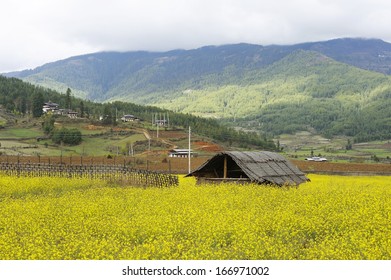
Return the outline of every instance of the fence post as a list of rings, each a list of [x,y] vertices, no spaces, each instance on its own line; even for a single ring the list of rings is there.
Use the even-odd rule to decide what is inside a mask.
[[[18,153],[17,160],[17,164],[18,168],[17,171],[18,177],[20,177],[21,169],[20,156]]]

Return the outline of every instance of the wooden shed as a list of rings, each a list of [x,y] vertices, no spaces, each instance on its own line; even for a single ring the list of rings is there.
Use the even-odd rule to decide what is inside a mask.
[[[229,181],[240,182],[250,182],[262,184],[274,184],[279,186],[286,185],[297,185],[310,180],[297,167],[288,161],[281,155],[273,152],[263,151],[248,152],[230,151],[226,151],[216,155],[198,168],[187,175],[197,177],[198,183],[205,182],[225,182]]]

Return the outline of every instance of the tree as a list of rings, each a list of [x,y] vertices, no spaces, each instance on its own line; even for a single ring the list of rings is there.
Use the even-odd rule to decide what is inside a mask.
[[[110,104],[106,104],[104,107],[103,118],[102,123],[106,125],[115,125],[116,123],[115,116],[113,114],[112,109],[112,105]]]
[[[65,105],[66,109],[71,109],[71,89],[69,88],[67,88],[66,95]]]
[[[32,113],[33,117],[38,117],[42,116],[43,112],[42,107],[43,107],[44,99],[42,94],[41,91],[35,91],[32,98]]]
[[[22,95],[21,97],[19,94],[14,101],[15,105],[15,109],[20,113],[23,115],[26,113],[27,109],[27,103],[26,96]]]
[[[350,139],[348,139],[347,142],[347,144],[345,148],[347,149],[345,150],[352,150],[352,144]]]
[[[54,125],[55,119],[53,115],[51,114],[47,114],[49,115],[45,116],[44,121],[42,125],[43,130],[46,135],[50,135],[54,129]]]
[[[27,101],[25,96],[24,95],[21,99],[19,111],[24,115],[27,111]]]
[[[84,106],[84,102],[82,101],[80,101],[80,117],[83,118],[84,116],[84,109],[85,111]]]
[[[52,136],[52,140],[54,143],[59,144],[62,142],[63,142],[65,130],[67,129],[64,128],[60,128],[62,129],[55,129],[53,132]]]
[[[73,129],[61,128],[62,129],[57,129],[53,131],[52,140],[54,143],[59,144],[61,143],[69,145],[76,145],[80,144],[82,140],[82,136],[81,132],[77,129]]]
[[[80,131],[79,130],[74,128],[75,129],[68,129],[68,130],[64,135],[63,143],[71,145],[76,145],[80,144],[82,140],[82,136]]]

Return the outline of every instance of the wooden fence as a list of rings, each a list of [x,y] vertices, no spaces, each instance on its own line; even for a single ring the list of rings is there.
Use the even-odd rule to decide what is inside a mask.
[[[6,175],[11,176],[44,177],[42,176],[55,177],[80,178],[101,179],[119,182],[127,185],[147,187],[161,187],[178,186],[178,177],[174,175],[144,170],[137,170],[124,165],[92,165],[60,164],[38,163],[8,162],[0,162],[0,172]]]
[[[1,155],[0,153],[0,162],[15,163],[22,163],[51,164],[55,165],[59,164],[64,165],[113,165],[126,166],[136,170],[154,171],[166,174],[187,174],[188,170],[188,158],[175,158],[156,156],[152,154],[146,157],[116,156],[69,156],[65,157],[59,156],[19,156]],[[195,157],[191,159],[191,169],[194,169],[203,164],[210,157]]]

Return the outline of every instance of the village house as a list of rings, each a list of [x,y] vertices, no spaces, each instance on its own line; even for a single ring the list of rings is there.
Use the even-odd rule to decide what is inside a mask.
[[[44,113],[49,113],[49,112],[53,114],[66,116],[70,118],[74,119],[78,117],[78,112],[73,111],[70,109],[65,109],[59,108],[59,104],[50,101],[45,103],[44,104],[42,108],[42,109]]]
[[[126,122],[132,122],[137,121],[140,119],[135,116],[130,114],[126,114],[128,115],[123,115],[125,116],[121,117],[121,121]]]
[[[71,111],[67,113],[67,116],[70,118],[74,119],[78,118],[78,113],[79,112]]]
[[[51,102],[51,101],[44,103],[43,107],[42,108],[43,112],[46,113],[50,112],[55,113],[57,113],[59,109],[59,104]]]

